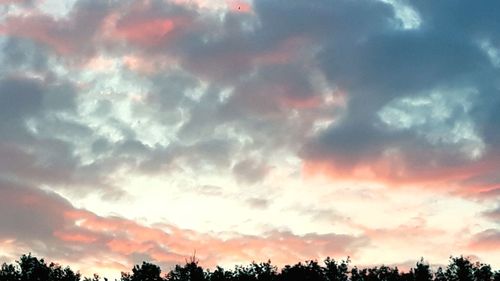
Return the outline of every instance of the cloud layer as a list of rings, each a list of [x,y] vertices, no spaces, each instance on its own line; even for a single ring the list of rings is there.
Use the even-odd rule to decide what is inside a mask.
[[[195,249],[205,263],[236,263],[271,257],[278,263],[332,255],[357,255],[362,263],[395,262],[424,255],[441,263],[453,252],[472,253],[492,264],[500,262],[499,249],[498,201],[500,194],[500,130],[498,126],[500,51],[496,2],[481,3],[381,1],[369,0],[308,1],[304,0],[205,1],[159,0],[118,1],[76,0],[62,5],[56,1],[0,1],[0,184],[1,200],[0,245],[9,245],[3,257],[27,249],[92,268],[122,269],[145,258],[168,265],[180,262]],[[109,253],[112,264],[101,265],[91,257]],[[375,254],[383,248],[385,257]],[[431,236],[435,240],[424,248]]]

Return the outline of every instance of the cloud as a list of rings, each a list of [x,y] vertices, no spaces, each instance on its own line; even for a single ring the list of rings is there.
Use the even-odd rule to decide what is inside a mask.
[[[500,247],[500,232],[496,229],[489,229],[487,230],[486,230],[476,234],[472,239],[471,244],[470,242],[469,247],[471,250],[478,251],[497,251]]]
[[[110,6],[103,2],[87,1],[78,1],[66,18],[57,19],[47,14],[41,13],[36,10],[26,16],[13,15],[6,18],[0,27],[0,32],[13,37],[28,38],[37,42],[48,46],[59,54],[64,55],[74,54],[83,55],[91,54],[95,51],[93,41]]]
[[[17,183],[16,187],[5,188],[2,194],[31,193],[45,204],[60,208],[54,224],[48,223],[38,241],[25,244],[49,255],[43,244],[63,241],[53,254],[102,253],[100,249],[112,250],[111,265],[119,267],[146,257],[168,264],[176,262],[195,248],[208,249],[200,257],[212,265],[232,255],[243,262],[264,255],[283,261],[332,253],[344,254],[373,247],[372,238],[390,244],[383,236],[410,238],[404,231],[428,237],[441,233],[432,227],[401,224],[396,228],[368,228],[344,218],[345,213],[358,210],[340,202],[344,183],[356,199],[352,204],[367,204],[366,200],[387,202],[388,211],[396,205],[389,196],[397,191],[444,191],[446,202],[460,196],[461,203],[488,217],[496,218],[494,209],[488,213],[476,204],[494,202],[500,194],[498,173],[500,130],[497,110],[500,105],[498,90],[498,22],[493,2],[483,5],[450,1],[407,3],[362,0],[276,1],[111,1],[80,0],[64,15],[46,12],[37,1],[8,1],[0,25],[0,177]],[[300,213],[325,229],[338,219],[349,234],[324,234],[271,230],[258,236],[235,233],[200,233],[177,228],[173,225],[149,226],[119,217],[98,216],[90,211],[100,204],[130,204],[124,198],[139,185],[144,189],[142,202],[160,190],[176,198],[180,189],[190,194],[268,212],[274,212],[296,201],[310,209]],[[493,229],[477,235],[471,245],[495,244]],[[329,207],[315,207],[323,192],[333,195]],[[62,193],[69,200],[27,186],[39,186]],[[316,187],[315,174],[328,175],[329,182]],[[169,182],[156,186],[140,183],[139,178]],[[432,215],[443,210],[425,202]],[[14,233],[26,226],[10,222]],[[31,223],[27,209],[18,216]],[[90,210],[76,209],[70,203],[83,204]],[[363,192],[385,196],[363,196]],[[483,231],[492,226],[480,225]]]
[[[268,172],[268,168],[264,165],[260,163],[248,159],[242,161],[235,164],[233,168],[233,172],[237,175],[237,177],[244,181],[251,183],[255,183],[265,178],[265,174]]]
[[[337,85],[348,93],[348,104],[346,113],[341,122],[330,127],[304,145],[302,156],[307,163],[325,164],[337,173],[356,177],[364,174],[383,182],[400,182],[406,183],[437,180],[452,185],[493,172],[492,167],[498,164],[498,159],[489,155],[496,154],[494,128],[484,129],[484,123],[476,118],[483,115],[493,116],[493,112],[483,101],[491,99],[492,93],[499,90],[483,79],[498,71],[477,44],[479,34],[488,38],[495,38],[498,34],[487,27],[483,30],[476,24],[476,30],[462,34],[457,27],[465,25],[466,19],[461,22],[453,16],[447,16],[444,7],[466,11],[465,7],[448,3],[442,5],[415,5],[415,9],[422,18],[422,25],[417,29],[403,30],[380,24],[373,24],[370,29],[363,29],[350,35],[337,34],[324,44],[319,56],[323,69],[331,83]],[[489,187],[477,185],[476,192],[482,192]],[[450,174],[447,179],[440,178],[439,174]],[[387,18],[383,13],[375,13],[373,17],[381,16]],[[477,7],[471,8],[476,13],[481,13]],[[463,177],[453,178],[461,173],[466,173]],[[458,21],[452,24],[442,19]],[[486,18],[491,14],[485,12]]]
[[[55,50],[65,67],[75,67],[74,60],[85,57],[89,64],[76,64],[77,70],[91,70],[96,61],[103,58],[97,52],[106,52],[108,56],[134,58],[133,63],[127,59],[124,65],[118,67],[118,75],[133,79],[146,92],[135,95],[134,115],[150,122],[180,128],[176,137],[181,139],[181,143],[171,142],[167,149],[165,143],[144,145],[146,141],[138,137],[138,128],[125,121],[117,128],[115,120],[106,122],[124,135],[126,140],[106,142],[123,147],[105,155],[87,165],[89,173],[106,168],[112,171],[120,166],[116,160],[122,156],[126,157],[125,165],[132,169],[138,165],[142,167],[163,166],[154,160],[161,155],[186,153],[185,159],[190,158],[187,154],[197,152],[197,160],[183,162],[199,168],[208,162],[224,167],[231,166],[240,167],[244,159],[229,159],[237,151],[252,151],[262,155],[278,147],[298,146],[318,116],[324,116],[329,107],[321,105],[330,90],[328,82],[316,83],[320,74],[311,75],[310,70],[315,68],[315,40],[320,36],[320,25],[310,25],[314,37],[302,32],[295,34],[277,34],[284,29],[267,29],[268,25],[275,26],[268,11],[282,7],[256,2],[254,12],[227,11],[221,21],[212,15],[201,15],[191,7],[176,2],[168,3],[158,1],[104,4],[83,1],[77,2],[66,17],[58,18],[40,12],[24,16],[10,15],[4,23],[5,30],[12,40],[32,40]],[[252,144],[243,147],[237,138],[228,139],[227,134],[236,129],[242,135],[252,140]],[[81,94],[79,100],[79,111],[70,118],[88,121],[81,114],[82,105],[92,100]],[[264,169],[255,167],[255,175],[250,182],[257,182],[266,176]],[[143,147],[140,153],[125,152],[131,142]],[[47,69],[53,54],[48,51],[41,55]],[[299,124],[289,118],[292,112],[298,111],[303,119]],[[88,96],[93,91],[79,85],[78,91]],[[70,127],[88,128],[92,125],[72,122]],[[269,143],[266,132],[276,132],[277,138]],[[223,148],[216,149],[207,143],[225,143]],[[80,28],[86,21],[91,21],[94,28]],[[176,64],[182,69],[173,71],[166,64]],[[146,66],[143,62],[152,60],[162,62]],[[93,80],[98,84],[94,89],[101,89],[102,80]],[[346,2],[348,9],[361,8]],[[197,139],[205,136],[211,140],[201,142]],[[54,99],[54,103],[68,96],[67,94]],[[107,138],[100,135],[100,144],[105,143]],[[97,128],[93,124],[92,132],[98,135]],[[246,11],[249,6],[238,3]],[[82,164],[74,163],[78,170]],[[294,137],[287,134],[294,130]],[[136,71],[130,74],[126,69]],[[189,151],[182,147],[192,147]],[[88,149],[80,146],[80,150]]]
[[[499,223],[500,221],[500,207],[491,210],[483,213],[484,215],[485,216],[490,219],[494,222]]]
[[[252,208],[260,209],[264,209],[267,208],[270,203],[269,200],[264,199],[260,198],[250,198],[252,199],[248,199],[247,202]]]
[[[202,263],[208,266],[213,266],[222,260],[231,261],[244,261],[258,256],[264,259],[270,258],[277,263],[290,262],[290,254],[298,259],[315,257],[347,255],[356,252],[358,248],[367,243],[364,237],[335,234],[315,234],[297,235],[290,232],[272,231],[262,236],[232,234],[226,239],[219,238],[215,235],[188,230],[165,224],[148,226],[121,217],[103,217],[82,209],[75,208],[65,199],[54,193],[5,181],[1,181],[0,185],[2,196],[0,200],[1,218],[4,226],[0,232],[0,239],[12,241],[21,246],[27,246],[36,254],[44,256],[49,255],[53,258],[73,263],[95,256],[107,255],[123,261],[121,268],[130,268],[133,263],[140,262],[135,257],[139,256],[143,259],[154,261],[166,266],[171,266],[180,262],[195,249]]]
[[[3,122],[8,123],[9,122],[18,122],[23,120],[24,118],[36,115],[41,108],[42,100],[42,92],[41,83],[35,79],[26,79],[14,77],[10,79],[5,79],[0,82],[1,87],[0,89],[2,105],[1,112]]]

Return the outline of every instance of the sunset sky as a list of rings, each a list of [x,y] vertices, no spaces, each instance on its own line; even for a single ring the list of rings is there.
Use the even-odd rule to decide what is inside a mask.
[[[229,266],[271,259],[277,265],[313,259],[350,257],[356,265],[411,265],[423,256],[433,265],[447,264],[450,255],[466,255],[499,268],[500,262],[500,1],[305,0],[0,0],[0,262],[12,262],[27,252],[68,265],[88,275],[94,272],[113,278],[144,260],[161,265],[164,271],[195,253],[203,267]]]

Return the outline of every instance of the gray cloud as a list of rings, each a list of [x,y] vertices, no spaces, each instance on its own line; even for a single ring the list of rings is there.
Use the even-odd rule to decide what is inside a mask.
[[[261,198],[250,198],[252,199],[248,199],[247,202],[249,205],[251,207],[255,209],[264,209],[268,208],[269,204],[270,204],[269,200]]]
[[[477,166],[482,161],[488,164],[486,170],[470,173],[462,183],[473,181],[482,185],[495,184],[493,167],[499,163],[496,157],[485,156],[487,152],[496,153],[495,143],[500,137],[495,109],[498,104],[498,70],[484,46],[496,48],[498,40],[495,17],[484,5],[464,4],[447,1],[441,3],[421,2],[411,4],[421,19],[421,25],[412,29],[402,29],[394,6],[378,1],[254,1],[253,13],[201,14],[191,7],[156,1],[146,3],[78,1],[67,18],[55,19],[49,15],[37,14],[22,20],[10,15],[4,24],[14,30],[4,45],[4,61],[11,66],[20,61],[23,68],[42,73],[43,81],[27,78],[30,82],[15,86],[16,80],[2,80],[3,92],[19,90],[19,98],[10,101],[4,93],[1,98],[10,104],[3,113],[16,120],[35,118],[39,128],[55,134],[58,141],[68,141],[61,166],[71,167],[69,174],[94,175],[105,185],[107,180],[98,169],[123,167],[148,172],[189,166],[196,170],[208,165],[225,169],[232,166],[236,177],[253,184],[266,176],[264,165],[246,165],[241,155],[252,153],[261,157],[280,149],[299,154],[305,161],[324,161],[348,171],[363,163],[384,161],[394,155],[405,170],[402,176],[400,170],[386,177],[412,180],[435,175],[437,170],[459,170]],[[137,83],[144,92],[144,104],[132,104],[133,115],[146,125],[156,122],[172,139],[160,144],[148,144],[138,135],[138,127],[112,116],[115,98],[100,99],[93,115],[119,131],[122,139],[118,141],[94,133],[99,129],[79,122],[78,103],[86,99],[79,95],[82,89],[62,79],[50,70],[54,54],[63,64],[73,67],[100,53],[113,57],[135,55],[157,67],[172,64],[177,68],[158,68],[159,73],[137,73],[120,65],[120,75]],[[325,104],[325,93],[336,89],[347,94],[347,106],[338,122],[315,135],[311,133],[317,119],[339,117],[337,108]],[[433,117],[407,127],[398,127],[381,117],[384,112],[403,112],[407,115],[392,115],[394,119],[413,118],[440,110],[449,110],[448,116],[438,121]],[[84,166],[74,153],[78,144],[67,135],[79,136],[79,149],[90,151],[97,160]],[[163,34],[138,34],[137,27],[159,24],[169,25]],[[464,88],[476,93],[467,97],[466,104],[454,102]],[[54,117],[54,111],[74,109],[71,118]],[[415,105],[416,101],[435,103],[434,93],[445,107]],[[471,21],[470,15],[481,15],[481,22]],[[326,78],[320,84],[314,74]],[[27,130],[21,130],[18,134],[32,135]],[[54,129],[65,125],[64,133]],[[34,27],[42,36],[31,34]],[[246,143],[234,135],[246,137]],[[449,10],[460,11],[450,16]],[[36,92],[52,92],[37,96]],[[465,153],[476,149],[472,156]]]
[[[264,163],[250,159],[245,159],[235,164],[232,169],[237,178],[243,181],[250,183],[256,183],[262,180],[269,171],[270,168]]]
[[[14,77],[9,79],[3,79],[0,83],[1,112],[2,123],[6,126],[10,123],[21,123],[26,120],[26,118],[36,115],[42,108],[42,85],[37,79],[21,78]]]
[[[477,43],[480,38],[494,38],[498,35],[488,25],[481,30],[482,25],[472,24],[476,30],[466,27],[470,9],[472,14],[484,12],[486,23],[492,14],[474,5],[466,8],[454,3],[437,4],[426,2],[414,5],[422,20],[422,24],[418,29],[404,30],[381,24],[372,24],[370,29],[363,29],[350,35],[334,34],[324,44],[319,57],[324,71],[332,83],[348,92],[349,102],[347,113],[340,124],[333,126],[304,146],[303,157],[307,160],[322,159],[337,166],[348,168],[360,164],[372,163],[382,160],[389,151],[397,151],[406,168],[409,177],[421,178],[432,174],[425,167],[432,169],[457,170],[475,166],[477,161],[499,163],[487,156],[471,159],[463,156],[463,150],[473,151],[473,147],[462,148],[464,144],[454,140],[454,144],[444,141],[429,141],[430,130],[441,130],[442,134],[451,134],[450,130],[470,125],[477,134],[477,143],[484,142],[488,151],[495,151],[496,130],[481,122],[477,118],[493,118],[494,114],[490,106],[486,106],[484,101],[495,104],[498,88],[495,77],[499,71],[490,62],[487,56]],[[465,88],[474,88],[478,93],[470,99],[471,107],[453,107],[453,100],[460,93],[449,95],[447,109],[455,110],[447,118],[442,127],[433,120],[424,129],[414,128],[397,130],[381,123],[379,113],[386,107],[403,99],[421,100],[425,95],[444,87],[459,93]],[[408,109],[417,111],[413,115],[419,118],[428,113],[411,104]],[[468,15],[450,16],[449,10],[458,10]],[[491,166],[479,173],[492,173]],[[398,168],[390,177],[397,178]],[[374,15],[387,18],[382,12]],[[462,27],[470,32],[462,33]]]
[[[72,208],[68,202],[57,196],[38,190],[9,182],[3,181],[0,183],[1,193],[1,218],[2,224],[1,233],[2,237],[34,242],[37,240],[45,242],[53,240],[53,230],[60,228],[65,224],[65,220],[63,216],[63,211]],[[43,213],[39,212],[41,208],[45,211]]]
[[[486,217],[494,222],[499,223],[500,225],[500,207],[491,210],[483,213],[485,217]]]
[[[470,243],[469,247],[475,250],[495,251],[500,244],[500,231],[497,229],[490,229],[483,231],[474,235]]]

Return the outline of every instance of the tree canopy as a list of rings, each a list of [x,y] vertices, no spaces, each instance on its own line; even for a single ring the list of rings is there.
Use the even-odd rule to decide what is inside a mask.
[[[159,266],[145,261],[140,265],[135,265],[130,272],[122,272],[120,280],[115,281],[500,281],[500,270],[494,271],[490,265],[478,262],[472,262],[469,258],[461,256],[459,257],[450,257],[449,264],[444,268],[439,266],[434,272],[428,263],[421,259],[407,272],[400,271],[397,266],[379,266],[364,268],[360,268],[356,266],[350,266],[350,258],[338,261],[327,257],[322,264],[315,260],[297,263],[293,265],[287,265],[280,269],[269,261],[260,263],[253,262],[245,266],[237,266],[233,269],[227,269],[217,266],[215,270],[203,269],[195,258],[186,261],[185,265],[177,265],[163,276]],[[0,281],[101,281],[101,277],[97,273],[90,277],[82,277],[80,273],[74,271],[69,267],[53,263],[47,264],[44,259],[39,259],[29,254],[21,256],[14,264],[3,263],[0,270]],[[102,281],[109,281],[106,277]]]

